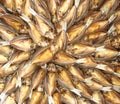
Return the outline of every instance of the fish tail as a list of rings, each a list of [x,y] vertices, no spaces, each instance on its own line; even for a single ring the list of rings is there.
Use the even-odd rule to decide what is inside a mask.
[[[10,45],[10,42],[6,41],[0,41],[0,43],[2,46],[6,46]]]
[[[103,46],[97,47],[95,51],[96,52],[100,52],[98,51],[102,49],[103,51],[105,48],[104,44]]]
[[[21,82],[21,77],[18,76],[17,83],[16,82],[16,87],[21,87],[22,83]]]
[[[119,77],[120,77],[120,74],[115,72],[114,71],[114,75],[115,75]]]
[[[106,70],[106,65],[102,64],[98,64],[95,68],[101,69],[102,70]]]
[[[52,96],[48,96],[48,100],[49,104],[55,104],[53,99]]]
[[[99,103],[99,100],[101,99],[95,98],[90,98],[90,100],[95,101],[93,102]]]
[[[87,78],[82,82],[90,82],[92,79],[92,77],[89,77]]]
[[[118,92],[120,93],[120,86],[114,85],[113,84],[113,89]]]
[[[110,34],[116,30],[116,29],[114,25],[112,25],[108,31],[107,34],[110,35],[112,35]]]
[[[6,93],[2,92],[0,95],[0,104],[4,104],[3,103],[7,97],[8,95]]]
[[[71,90],[72,92],[81,97],[81,94],[80,94],[82,91],[78,89],[75,89],[75,88]]]
[[[90,26],[93,20],[92,19],[88,19],[88,20],[85,25],[86,25],[87,28]]]
[[[28,17],[23,14],[21,15],[23,16],[20,16],[24,21],[28,23],[32,21],[28,18]]]
[[[108,20],[110,24],[112,22],[115,20],[116,16],[113,14],[113,16],[112,14]]]
[[[112,91],[112,88],[111,90],[112,87],[104,87],[100,90],[105,91]]]
[[[75,6],[78,7],[80,3],[80,0],[75,0]]]
[[[29,9],[30,13],[35,16],[38,15],[34,9],[30,8]]]
[[[4,65],[1,67],[6,70],[10,67],[11,63],[10,61],[8,62]]]
[[[76,60],[76,63],[85,63],[86,61],[86,59],[84,58],[82,59],[80,59]]]

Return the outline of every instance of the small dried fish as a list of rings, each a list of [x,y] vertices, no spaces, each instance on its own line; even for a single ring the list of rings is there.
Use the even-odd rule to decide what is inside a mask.
[[[19,88],[18,89],[16,93],[16,99],[18,103],[19,104],[23,104],[24,101],[28,98],[30,91],[30,86],[26,85],[23,85]]]
[[[54,104],[61,104],[61,97],[60,93],[56,91],[56,92],[53,93]]]
[[[42,98],[43,94],[42,90],[41,92],[39,91],[35,91],[37,90],[33,91],[31,99],[28,101],[28,104],[39,104],[39,103]]]
[[[120,55],[120,51],[119,53],[118,51],[107,48],[98,48],[95,52],[94,57],[96,58],[94,59],[101,60],[110,60],[111,58],[111,60],[116,57]]]
[[[48,0],[47,2],[49,9],[50,12],[52,16],[52,20],[53,22],[57,22],[57,7],[58,9],[57,5],[58,7],[56,0]]]
[[[111,83],[110,83],[102,72],[102,71],[94,69],[93,71],[92,69],[87,72],[92,76],[92,78],[101,84],[101,85],[106,86],[111,86]]]
[[[61,2],[59,8],[58,6],[58,11],[57,16],[58,14],[57,18],[58,16],[58,20],[61,20],[62,18],[66,13],[72,6],[74,1],[72,0],[66,0]]]
[[[66,51],[72,55],[76,57],[80,56],[84,56],[92,54],[94,51],[95,53],[96,48],[93,46],[85,44],[79,43],[75,43],[73,44],[69,46],[68,45],[68,49]]]
[[[74,95],[68,90],[62,89],[61,94],[61,101],[66,104],[77,104],[77,101]]]
[[[106,33],[108,32],[104,32],[100,31],[102,32],[96,32],[88,34],[85,35],[81,40],[82,42],[92,44],[98,44],[104,42],[104,41],[106,38],[108,34]]]
[[[91,94],[91,93],[87,86],[83,83],[79,81],[74,81],[74,83],[77,89],[78,89],[82,91],[81,94],[83,96],[91,100],[93,100]]]
[[[102,14],[106,15],[105,16],[111,13],[112,11],[113,13],[113,9],[114,11],[117,7],[119,3],[119,0],[109,0],[107,1],[102,5],[100,9],[102,12]]]
[[[41,14],[46,17],[47,19],[51,20],[50,12],[49,14],[48,8],[44,0],[34,0],[33,4],[34,3],[35,6],[35,9],[37,11],[38,14]],[[51,1],[49,2],[50,3]],[[48,5],[49,6],[50,4]],[[50,10],[50,7],[49,10]],[[52,5],[52,4],[51,5]],[[51,6],[50,6],[51,7]],[[52,7],[53,7],[53,6]]]
[[[0,16],[0,20],[4,21],[4,22],[13,28],[18,32],[22,33],[26,33],[27,31],[27,26],[25,22],[20,18],[17,16],[10,14],[5,14]]]
[[[88,13],[89,5],[90,5],[90,0],[85,0],[79,4],[78,8],[77,8],[77,19],[76,19],[76,22],[84,18],[85,16]],[[77,0],[76,0],[77,1]],[[79,0],[78,1],[79,1]]]
[[[105,30],[107,26],[109,26],[110,23],[114,21],[116,17],[113,15],[107,20],[100,20],[93,23],[89,26],[86,32],[86,34],[88,34],[101,31]]]
[[[37,70],[38,67],[36,66],[38,65],[32,64],[29,62],[25,62],[19,67],[18,72],[18,76],[17,85],[15,85],[20,87],[21,85],[21,78],[24,78],[30,75],[36,70]]]
[[[68,30],[68,42],[71,43],[72,43],[78,40],[83,37],[84,33],[85,33],[87,28],[88,28],[92,21],[93,20],[88,20],[86,24],[81,24],[75,25]]]
[[[58,79],[57,79],[60,84],[61,85],[68,89],[72,92],[79,96],[81,96],[81,93],[82,91],[78,89],[76,89],[74,84],[73,83],[71,78],[68,73],[64,68],[60,67],[57,68],[58,72]]]
[[[52,23],[43,16],[41,14],[37,14],[36,10],[35,12],[31,7],[29,10],[32,15],[34,16],[37,26],[38,30],[40,31],[42,35],[48,38],[53,39],[56,37],[53,35],[55,35],[54,31],[54,27]]]
[[[8,26],[1,24],[0,25],[0,35],[2,38],[3,39],[6,41],[10,41],[14,39],[16,35],[17,37],[18,34],[14,32],[16,31],[11,30]]]
[[[86,81],[85,83],[90,89],[94,91],[95,90],[99,90],[107,92],[105,91],[111,91],[112,87],[105,87],[99,83],[93,80],[89,80],[91,81]]]
[[[105,101],[103,96],[101,92],[99,91],[94,91],[92,94],[92,95],[94,99],[98,99],[98,103],[97,101],[96,104],[105,104]]]
[[[0,95],[0,104],[4,104],[3,103],[6,99],[9,93],[10,93],[16,89],[16,86],[17,76],[15,75],[13,76],[9,79],[5,85],[5,86],[1,94]]]
[[[120,97],[118,93],[114,91],[107,91],[109,92],[104,92],[103,94],[106,100],[111,103],[115,104],[119,104],[120,102]],[[113,101],[113,99],[114,99],[114,100]]]
[[[26,52],[31,50],[35,48],[35,44],[33,42],[28,36],[24,35],[21,35],[13,39],[10,43],[11,46],[19,50],[25,51]]]
[[[37,45],[41,46],[45,47],[44,46],[48,45],[48,42],[46,40],[41,34],[35,25],[29,18],[24,15],[20,17],[22,18],[22,19],[27,22],[30,28],[29,33],[29,34],[32,39]]]
[[[46,92],[48,96],[48,100],[49,104],[54,104],[54,101],[52,96],[56,88],[56,73],[51,71],[47,72],[45,80],[45,86]]]
[[[83,58],[77,59],[71,56],[71,55],[61,51],[59,52],[54,56],[54,60],[53,61],[57,64],[63,65],[74,64],[76,63],[81,64],[87,61],[85,60],[87,59]]]
[[[30,13],[29,8],[33,7],[32,6],[32,2],[33,4],[32,0],[25,0],[22,11],[22,15],[23,14],[27,17],[32,18],[32,14]]]
[[[78,80],[85,82],[91,80],[93,78],[90,77],[86,78],[83,73],[77,66],[73,65],[69,66],[68,65],[68,70],[72,75],[74,77]]]

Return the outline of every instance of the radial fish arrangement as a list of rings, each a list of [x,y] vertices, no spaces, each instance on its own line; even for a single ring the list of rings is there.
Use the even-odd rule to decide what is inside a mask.
[[[120,104],[120,0],[0,0],[0,104]]]

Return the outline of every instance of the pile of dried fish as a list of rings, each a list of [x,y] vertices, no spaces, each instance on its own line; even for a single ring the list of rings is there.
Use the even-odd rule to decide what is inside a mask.
[[[120,104],[120,0],[0,0],[0,104]]]

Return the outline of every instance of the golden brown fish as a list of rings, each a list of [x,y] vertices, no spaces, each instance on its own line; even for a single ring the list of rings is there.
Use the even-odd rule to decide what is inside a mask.
[[[61,104],[61,94],[60,93],[56,91],[56,92],[53,93],[54,104]]]

